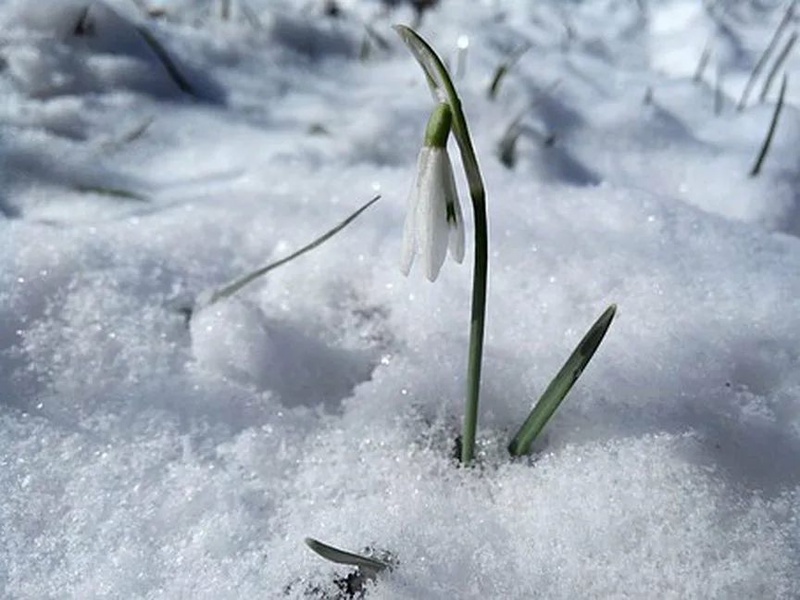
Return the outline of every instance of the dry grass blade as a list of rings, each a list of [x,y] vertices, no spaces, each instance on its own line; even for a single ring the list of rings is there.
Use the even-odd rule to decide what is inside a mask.
[[[359,53],[359,58],[362,62],[370,59],[372,55],[373,45],[382,51],[387,52],[391,50],[391,46],[387,40],[382,36],[368,23],[363,23],[365,34],[362,40],[361,47]]]
[[[712,45],[710,39],[706,44],[701,55],[696,69],[693,78],[694,83],[699,83],[702,79],[703,74],[707,66],[711,56],[712,50]]]
[[[768,132],[755,163],[749,173],[750,177],[755,177],[759,175],[764,161],[771,145],[783,105],[785,92],[786,92],[788,77],[784,74],[777,103],[774,111]]]
[[[797,32],[793,32],[789,39],[778,56],[764,83],[759,99],[760,102],[764,102],[771,87],[773,81],[781,67],[787,58],[793,47],[796,42],[798,36]]]
[[[93,28],[89,15],[92,4],[86,4],[81,11],[75,24],[72,31],[73,35],[80,37],[91,35]]]
[[[510,123],[498,144],[498,157],[500,161],[506,168],[511,169],[516,165],[517,157],[517,142],[522,132],[520,125],[522,118],[521,114]]]
[[[531,43],[526,43],[511,54],[508,57],[505,61],[498,66],[496,70],[488,91],[488,98],[493,100],[497,97],[502,81],[510,70],[531,47]]]
[[[195,98],[200,98],[194,88],[182,74],[164,47],[146,27],[135,25],[137,31],[161,62],[170,77],[181,91]]]
[[[244,0],[240,0],[239,4],[239,8],[242,14],[248,22],[254,29],[259,30],[263,29],[263,25],[261,21],[257,15],[254,11]]]
[[[367,35],[381,50],[387,52],[391,50],[391,45],[389,41],[377,31],[369,24],[365,22],[364,28]]]
[[[517,160],[517,143],[524,134],[528,139],[533,139],[545,147],[552,146],[555,142],[556,138],[555,134],[542,132],[531,126],[523,123],[524,112],[512,120],[506,129],[497,146],[498,157],[500,161],[506,168],[511,169],[515,167]]]
[[[718,67],[716,71],[715,79],[714,102],[714,112],[716,116],[719,116],[722,112],[724,104],[724,93],[722,84],[723,78],[722,70]]]
[[[79,184],[74,186],[75,190],[82,193],[89,193],[125,200],[130,200],[140,202],[147,202],[150,200],[147,197],[132,191],[124,189],[105,186],[101,186],[83,185]]]
[[[221,0],[220,5],[220,18],[222,21],[226,21],[230,20],[231,10],[231,0]]]
[[[793,17],[794,9],[796,2],[792,1],[786,11],[782,19],[778,25],[767,47],[759,58],[750,75],[743,90],[742,95],[737,105],[737,110],[741,111],[745,106],[756,80],[765,66],[769,58],[776,47],[785,29],[788,25]]]
[[[380,198],[378,194],[332,229],[310,243],[286,257],[262,267],[229,284],[218,290],[213,291],[207,301],[198,301],[199,306],[208,306],[220,300],[231,296],[250,283],[269,272],[297,258],[322,244],[345,228]]]
[[[148,117],[138,126],[123,136],[120,141],[123,143],[130,143],[140,138],[148,130],[155,120],[155,117]]]
[[[151,116],[147,118],[138,125],[122,135],[117,139],[113,139],[106,142],[102,145],[106,149],[115,149],[131,143],[137,140],[143,136],[154,122],[155,118]]]

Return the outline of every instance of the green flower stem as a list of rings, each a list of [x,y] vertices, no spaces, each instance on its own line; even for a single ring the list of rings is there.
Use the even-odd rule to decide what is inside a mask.
[[[449,104],[452,114],[452,129],[459,148],[467,179],[472,203],[475,228],[475,255],[473,275],[473,285],[465,412],[461,443],[461,461],[466,464],[473,460],[477,422],[485,322],[488,275],[488,228],[486,206],[486,195],[481,173],[459,97],[451,78],[443,62],[429,44],[410,28],[402,25],[394,25],[395,29],[406,44],[424,71],[429,85],[437,100]]]

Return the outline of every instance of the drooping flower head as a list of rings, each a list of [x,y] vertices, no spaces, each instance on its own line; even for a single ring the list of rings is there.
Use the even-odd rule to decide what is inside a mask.
[[[400,267],[405,276],[409,273],[416,254],[420,254],[426,277],[435,282],[449,248],[451,257],[458,263],[463,262],[465,247],[464,223],[450,159],[446,148],[452,121],[451,109],[447,103],[440,103],[429,119],[423,146],[419,153],[416,179],[408,200],[408,210],[405,223]]]

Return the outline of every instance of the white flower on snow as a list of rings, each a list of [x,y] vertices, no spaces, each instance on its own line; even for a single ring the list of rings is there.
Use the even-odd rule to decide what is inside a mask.
[[[449,106],[442,103],[434,113],[429,122],[424,145],[419,154],[416,180],[408,199],[408,210],[405,223],[400,268],[407,276],[416,254],[420,254],[426,276],[431,282],[436,280],[449,248],[451,257],[458,263],[463,262],[465,246],[464,221],[458,196],[452,166],[446,148],[447,137],[449,133],[451,116]]]

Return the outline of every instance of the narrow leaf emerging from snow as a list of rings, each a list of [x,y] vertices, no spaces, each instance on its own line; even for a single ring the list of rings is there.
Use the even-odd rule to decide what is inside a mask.
[[[598,319],[581,341],[558,373],[549,385],[522,426],[509,445],[509,451],[512,456],[521,456],[529,453],[532,443],[550,419],[590,361],[603,339],[612,321],[616,311],[616,305],[611,305]]]
[[[367,575],[375,575],[380,572],[390,568],[390,565],[379,560],[339,549],[312,538],[306,538],[305,542],[310,549],[325,559],[338,564],[344,564],[358,567],[364,570]]]

